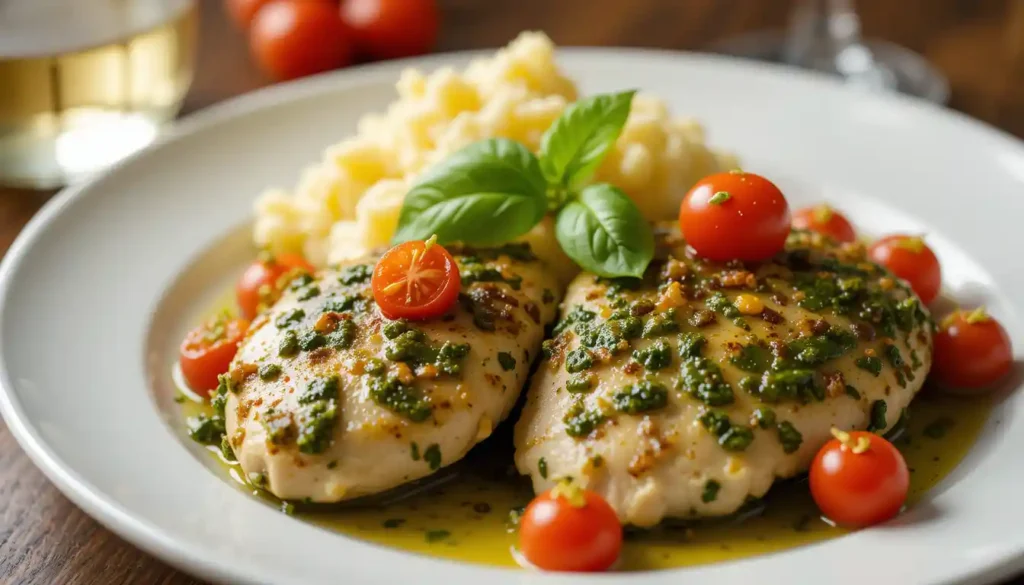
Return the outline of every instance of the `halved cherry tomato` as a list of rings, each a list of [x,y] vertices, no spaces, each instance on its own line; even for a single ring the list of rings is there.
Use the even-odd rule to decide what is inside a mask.
[[[596,572],[606,570],[615,563],[621,551],[623,531],[615,511],[601,496],[591,491],[563,483],[533,499],[522,514],[519,527],[520,549],[528,561],[539,568],[550,571]]]
[[[264,70],[278,80],[287,80],[335,69],[349,64],[352,59],[352,44],[351,33],[341,19],[338,6],[332,2],[309,0],[273,0],[259,9],[252,20],[250,31],[250,44],[253,55]]]
[[[930,304],[938,295],[941,285],[941,269],[937,258],[921,237],[898,234],[880,239],[869,247],[868,254],[873,261],[884,266],[894,274],[908,282],[915,293],[925,305]]]
[[[981,308],[967,312],[958,310],[943,319],[934,341],[933,373],[941,384],[951,391],[984,389],[1010,373],[1013,358],[1010,339],[1004,328]]]
[[[312,273],[316,269],[299,255],[284,253],[276,255],[265,254],[247,268],[240,278],[236,285],[236,292],[237,302],[243,316],[248,319],[253,319],[260,310],[261,305],[267,306],[273,303],[279,297],[281,288],[287,283],[281,281],[284,277],[302,272]]]
[[[839,242],[852,242],[856,240],[856,232],[851,224],[844,215],[837,211],[827,204],[822,204],[797,210],[794,214],[792,224],[794,228],[811,230],[828,236]]]
[[[358,50],[376,59],[388,59],[419,55],[429,52],[436,42],[440,19],[436,0],[346,0],[342,5],[341,11],[342,17],[353,33]]]
[[[680,228],[687,242],[700,255],[714,261],[740,260],[753,262],[768,259],[782,250],[791,227],[788,204],[780,190],[772,183],[759,175],[737,171],[709,175],[701,180],[687,193],[682,202],[679,217]]]
[[[179,364],[183,375],[190,388],[196,392],[208,395],[218,386],[218,376],[227,372],[241,341],[249,328],[249,321],[242,319],[232,319],[225,314],[190,331],[180,346]]]
[[[835,437],[821,448],[812,463],[809,476],[812,496],[820,510],[830,519],[839,524],[854,527],[862,527],[882,522],[896,516],[905,502],[909,487],[909,470],[901,453],[887,440],[873,433],[861,431],[847,433],[833,429]]]
[[[433,238],[425,241],[416,240],[403,243],[388,250],[377,262],[371,280],[371,286],[375,300],[383,315],[390,319],[400,319],[422,320],[442,315],[455,303],[461,288],[461,280],[458,267],[450,253]]]

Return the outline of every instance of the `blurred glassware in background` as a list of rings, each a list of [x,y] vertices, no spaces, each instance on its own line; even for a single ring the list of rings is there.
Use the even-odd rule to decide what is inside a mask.
[[[0,184],[34,188],[57,188],[106,167],[148,144],[157,136],[162,125],[175,116],[192,81],[197,41],[197,0],[0,0]]]
[[[789,27],[785,32],[773,31],[760,32],[726,40],[712,47],[715,52],[793,65],[840,76],[853,85],[875,91],[897,91],[942,104],[949,99],[949,85],[944,76],[920,55],[898,45],[878,40],[862,40],[860,32],[860,22],[852,0],[799,0],[790,17]],[[892,1],[891,6],[894,12],[900,9],[901,3]]]

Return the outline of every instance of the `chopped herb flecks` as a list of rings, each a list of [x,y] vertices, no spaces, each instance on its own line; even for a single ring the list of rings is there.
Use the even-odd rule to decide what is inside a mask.
[[[517,361],[510,353],[506,352],[499,352],[497,356],[499,364],[504,371],[510,371],[515,369]]]
[[[870,413],[869,423],[867,429],[870,432],[884,431],[887,425],[886,421],[887,405],[884,400],[877,400],[872,403]]]
[[[721,485],[717,480],[709,480],[705,483],[701,498],[702,502],[707,503],[714,502],[717,498]]]
[[[668,402],[668,391],[664,386],[647,381],[642,381],[624,388],[612,396],[612,402],[615,408],[621,412],[633,415],[658,410],[665,407]]]
[[[430,471],[435,471],[441,467],[442,461],[442,456],[440,446],[435,443],[426,448],[423,453],[423,460],[428,464]]]

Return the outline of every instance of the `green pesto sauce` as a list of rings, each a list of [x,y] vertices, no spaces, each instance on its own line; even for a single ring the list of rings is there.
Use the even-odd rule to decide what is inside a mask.
[[[668,390],[662,385],[645,381],[629,385],[612,395],[612,403],[616,410],[624,413],[633,415],[662,409],[668,404]]]
[[[702,502],[707,503],[714,502],[717,498],[721,485],[717,480],[708,480],[704,486],[701,498]]]
[[[645,348],[636,350],[632,353],[632,359],[643,366],[649,371],[655,371],[667,368],[672,364],[672,348],[667,342],[659,339]]]
[[[709,406],[722,406],[730,404],[736,399],[731,385],[724,381],[719,366],[707,358],[701,357],[691,357],[683,360],[680,370],[680,377],[679,381],[681,388],[697,400]]]
[[[515,369],[517,362],[517,360],[513,357],[511,353],[505,352],[499,352],[497,355],[497,359],[503,371],[511,371]]]
[[[874,376],[877,377],[881,374],[882,367],[883,365],[881,359],[875,356],[863,356],[855,359],[855,365],[859,368],[869,372]]]
[[[438,482],[436,486],[381,505],[355,506],[310,505],[293,502],[294,520],[311,522],[331,530],[401,550],[489,566],[517,567],[508,549],[517,543],[515,523],[511,521],[533,495],[529,480],[507,473],[512,456],[510,423],[499,426],[493,436],[469,453],[465,460],[450,467],[457,475],[454,481]],[[653,570],[699,565],[751,557],[846,535],[848,531],[821,522],[804,480],[781,481],[760,501],[748,508],[748,514],[689,522],[673,520],[651,530],[627,529],[619,571]],[[904,455],[911,470],[911,486],[908,505],[913,507],[964,458],[986,420],[991,406],[986,399],[961,400],[931,396],[919,396],[910,407],[907,431],[894,443]],[[255,486],[266,484],[263,475],[246,478],[231,457],[225,457],[219,443],[208,447],[210,454],[224,472],[223,477],[244,492],[257,495],[277,510],[283,503]],[[210,405],[195,402],[186,395],[182,408],[183,420],[216,414]],[[448,531],[446,537],[431,542],[426,535],[432,531]],[[701,497],[718,497],[715,488],[706,484]],[[423,460],[419,448],[412,444],[414,459]]]
[[[457,344],[447,341],[437,348],[422,331],[411,326],[405,321],[396,319],[383,327],[382,331],[385,338],[384,353],[388,360],[407,363],[411,368],[430,364],[437,368],[440,372],[453,376],[461,375],[463,361],[471,349],[469,344]]]
[[[585,437],[588,435],[606,420],[606,416],[598,410],[588,410],[580,403],[576,403],[567,413],[563,419],[566,432],[570,437],[578,438]]]
[[[566,384],[566,389],[569,393],[578,394],[589,392],[594,387],[595,381],[595,376],[591,373],[577,373],[570,376],[569,377]]]
[[[780,443],[782,444],[784,452],[788,454],[797,451],[802,443],[803,438],[800,432],[788,421],[781,421],[776,427],[778,432]]]
[[[413,386],[402,383],[395,375],[369,375],[368,387],[370,399],[381,406],[414,422],[422,422],[431,416],[432,410],[430,404],[419,390]]]
[[[356,264],[344,268],[340,270],[338,279],[341,284],[348,286],[368,283],[372,276],[373,266],[370,264]]]
[[[522,277],[516,275],[506,276],[499,270],[495,268],[474,262],[469,262],[467,257],[462,257],[462,266],[460,270],[460,277],[462,286],[468,287],[475,283],[481,282],[495,282],[504,283],[514,290],[520,290],[522,282]]]
[[[719,445],[727,451],[744,451],[754,439],[753,431],[749,427],[731,422],[727,414],[722,412],[708,409],[697,420],[712,434],[718,438]]]

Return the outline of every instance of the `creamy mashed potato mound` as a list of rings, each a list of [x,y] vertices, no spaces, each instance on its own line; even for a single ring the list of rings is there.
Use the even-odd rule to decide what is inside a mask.
[[[413,68],[403,72],[397,84],[398,99],[382,114],[368,114],[359,121],[356,135],[326,149],[322,159],[303,170],[294,190],[270,189],[257,199],[254,239],[258,246],[277,252],[301,252],[317,266],[341,262],[388,243],[395,231],[404,195],[422,171],[472,142],[499,136],[519,141],[537,152],[544,131],[578,95],[574,83],[562,74],[554,59],[555,45],[542,33],[526,32],[489,58],[474,61],[462,72],[445,67],[427,75]],[[594,178],[623,188],[650,220],[674,218],[681,198],[692,184],[707,174],[737,167],[733,156],[708,149],[702,127],[693,119],[672,117],[663,100],[640,94],[635,97],[626,126]],[[552,240],[550,222],[542,222],[528,238],[541,256],[558,265],[567,261]]]

